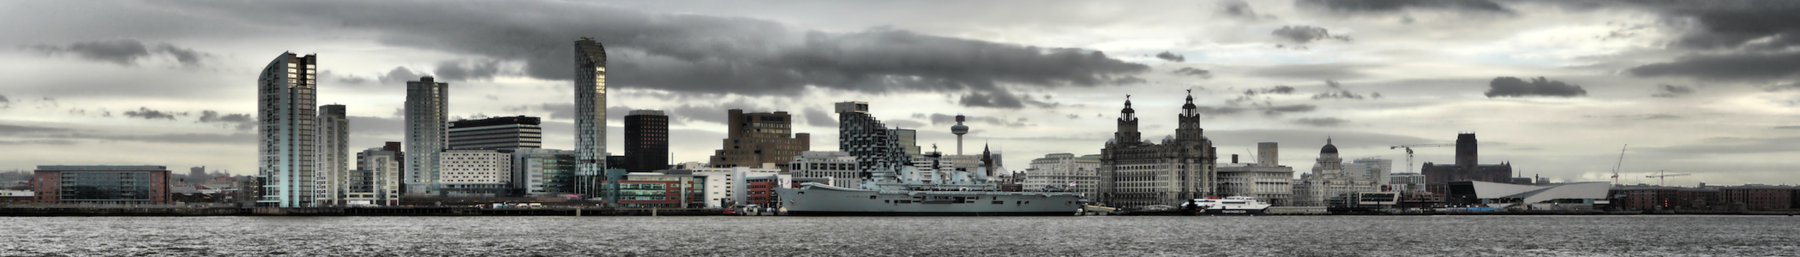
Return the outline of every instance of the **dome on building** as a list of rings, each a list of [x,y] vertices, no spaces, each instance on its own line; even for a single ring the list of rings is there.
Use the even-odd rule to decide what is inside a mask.
[[[1331,139],[1328,138],[1327,143],[1326,145],[1322,147],[1321,152],[1321,154],[1337,154],[1338,152],[1337,148],[1331,143]]]
[[[1128,99],[1126,102],[1125,100],[1125,106],[1121,111],[1121,113],[1132,113],[1136,112],[1131,108],[1131,103]]]

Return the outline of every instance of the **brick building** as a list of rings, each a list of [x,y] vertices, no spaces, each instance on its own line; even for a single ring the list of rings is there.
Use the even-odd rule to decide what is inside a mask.
[[[171,187],[168,180],[171,173],[165,166],[155,165],[40,165],[34,173],[31,185],[38,203],[61,204],[95,204],[126,205],[169,204]]]
[[[770,168],[779,168],[786,172],[787,164],[810,148],[810,133],[792,133],[791,116],[786,112],[782,111],[767,113],[745,113],[739,109],[730,109],[728,113],[728,125],[727,138],[723,139],[721,149],[715,150],[715,154],[709,158],[709,166],[716,168],[745,167],[761,167],[765,164],[774,163]]]

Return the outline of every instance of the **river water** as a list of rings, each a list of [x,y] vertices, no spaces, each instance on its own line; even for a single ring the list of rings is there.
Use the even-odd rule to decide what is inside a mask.
[[[605,217],[0,217],[0,256],[272,256],[490,256],[682,256],[705,255],[750,256],[1412,256],[1800,256],[1800,216],[1639,216],[1270,216],[1248,217]]]

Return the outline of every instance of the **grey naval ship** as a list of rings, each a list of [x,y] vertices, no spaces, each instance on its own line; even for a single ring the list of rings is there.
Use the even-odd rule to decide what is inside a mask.
[[[1086,203],[1081,194],[1047,188],[1014,192],[1001,191],[997,179],[987,173],[985,168],[977,168],[974,173],[943,168],[937,160],[933,160],[930,168],[922,170],[908,165],[887,164],[873,172],[864,172],[865,182],[853,188],[814,183],[806,183],[790,188],[777,188],[777,197],[788,215],[1045,215],[1073,215]],[[935,152],[927,155],[942,155]]]

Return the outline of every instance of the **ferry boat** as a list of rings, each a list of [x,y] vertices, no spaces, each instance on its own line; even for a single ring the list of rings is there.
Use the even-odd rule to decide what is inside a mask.
[[[1256,200],[1252,197],[1242,196],[1233,196],[1222,199],[1194,199],[1187,203],[1181,203],[1181,209],[1186,209],[1191,205],[1198,209],[1200,213],[1211,215],[1256,215],[1265,214],[1267,209],[1272,204],[1262,203]]]
[[[922,170],[916,167],[893,164],[868,174],[865,182],[857,187],[842,187],[808,182],[792,188],[775,188],[780,203],[788,215],[1076,215],[1086,203],[1081,194],[1048,188],[1018,192],[1001,191],[995,179],[985,175],[985,169],[978,168],[974,173],[943,168],[934,160],[931,168]],[[941,157],[940,153],[933,152],[926,156]]]

